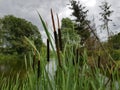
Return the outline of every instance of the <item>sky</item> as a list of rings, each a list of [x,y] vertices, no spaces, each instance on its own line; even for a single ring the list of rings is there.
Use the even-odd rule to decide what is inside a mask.
[[[67,17],[71,17],[71,9],[70,11],[67,4],[69,4],[69,0],[0,0],[0,17],[3,17],[5,15],[13,15],[17,17],[23,18],[31,22],[38,27],[40,31],[44,42],[46,41],[46,36],[38,16],[37,11],[39,12],[45,21],[48,25],[51,31],[52,29],[51,18],[50,14],[50,10],[52,7],[54,14],[54,15],[58,14],[60,18],[60,21],[63,18]],[[87,7],[88,10],[89,8],[89,17],[90,21],[91,19],[94,15],[96,26],[97,27],[99,27],[99,23],[100,24],[98,15],[100,11],[99,7],[100,3],[103,0],[80,0],[83,5]],[[114,12],[112,16],[113,22],[112,21],[111,25],[111,30],[115,33],[120,31],[120,0],[105,0],[108,1],[112,6],[112,10],[114,10]],[[106,35],[104,31],[102,34],[101,32],[101,30],[99,30],[98,33],[100,33],[99,35],[101,39],[102,38],[106,37]],[[113,26],[112,24],[114,24],[117,26]]]

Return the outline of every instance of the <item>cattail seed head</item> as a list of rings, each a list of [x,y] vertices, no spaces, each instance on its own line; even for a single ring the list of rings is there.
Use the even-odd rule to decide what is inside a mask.
[[[38,65],[37,76],[39,79],[40,75],[40,60],[38,60]]]
[[[48,63],[50,61],[49,58],[50,60],[50,56],[49,45],[49,40],[47,38],[47,59]]]

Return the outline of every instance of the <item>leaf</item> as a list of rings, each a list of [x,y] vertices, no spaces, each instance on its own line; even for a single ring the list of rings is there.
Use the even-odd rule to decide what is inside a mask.
[[[54,46],[53,47],[52,41],[50,37],[50,35],[48,31],[47,27],[44,21],[39,13],[40,12],[37,12],[41,21],[42,24],[44,28],[44,32],[45,31],[49,41],[50,41],[50,43],[52,47],[53,51],[55,51]]]

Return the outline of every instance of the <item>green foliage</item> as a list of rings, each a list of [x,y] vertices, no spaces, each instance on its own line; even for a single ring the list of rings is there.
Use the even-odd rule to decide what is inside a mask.
[[[120,33],[119,33],[115,35],[110,37],[108,43],[109,44],[111,44],[112,48],[115,49],[120,49]]]
[[[4,74],[5,77],[9,77],[11,72],[12,72],[12,76],[14,74],[18,74],[16,73],[23,71],[21,70],[25,70],[25,65],[23,60],[23,56],[15,54],[9,55],[11,54],[2,54],[1,52],[0,57],[0,77]]]
[[[110,53],[113,59],[116,60],[120,60],[120,50],[112,50]]]
[[[109,45],[111,45],[111,49],[112,49],[110,52],[111,55],[114,60],[120,60],[120,33],[119,33],[115,35],[110,37],[107,43]]]
[[[74,23],[72,22],[73,21],[68,18],[63,18],[62,20],[62,24],[61,28],[62,36],[63,43],[64,45],[62,46],[65,46],[66,42],[68,45],[75,46],[76,46],[80,44],[80,38],[76,31],[74,29]]]
[[[19,56],[14,54],[15,55],[4,54],[0,54],[0,62],[9,61],[11,61],[15,59],[17,60],[21,58]]]
[[[24,38],[24,36],[25,36],[33,41],[38,49],[39,49],[42,44],[41,35],[37,27],[30,22],[29,22],[24,19],[18,18],[11,15],[9,15],[2,18],[2,30],[6,31],[5,32],[3,37],[1,37],[5,39],[4,40],[3,46],[4,46],[9,49],[11,49],[17,52],[18,54],[25,53],[31,50],[29,44],[27,43],[26,42]]]
[[[74,29],[74,24],[70,18],[63,18],[62,20],[62,24],[61,29],[67,29],[65,28],[70,29]]]

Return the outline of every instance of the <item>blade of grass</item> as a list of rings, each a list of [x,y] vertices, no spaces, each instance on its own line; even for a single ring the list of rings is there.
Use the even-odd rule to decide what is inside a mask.
[[[54,45],[53,47],[52,41],[50,37],[50,35],[45,23],[40,14],[37,12],[39,16],[40,19],[45,31],[49,41],[50,41],[51,46],[54,52],[55,52]]]

